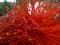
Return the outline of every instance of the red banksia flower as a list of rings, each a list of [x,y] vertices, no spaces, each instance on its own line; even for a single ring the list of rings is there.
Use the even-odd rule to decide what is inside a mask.
[[[19,5],[20,4],[13,5],[13,7],[12,11],[9,11],[7,8],[6,13],[6,15],[0,17],[0,45],[60,45],[60,10],[59,5],[60,3],[59,2],[54,4],[53,2],[38,0],[29,0],[31,1],[25,0],[26,1],[22,0],[21,0],[21,4]]]

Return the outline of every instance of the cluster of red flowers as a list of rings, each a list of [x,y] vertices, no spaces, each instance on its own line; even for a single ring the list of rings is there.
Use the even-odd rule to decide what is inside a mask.
[[[17,4],[13,6],[12,12],[11,10],[10,12],[7,8],[6,13],[7,14],[1,17],[0,18],[0,45],[60,45],[60,8],[56,6],[59,4],[56,4],[56,5],[52,7],[53,4],[49,4],[51,3],[47,4],[46,2],[39,3],[36,9],[34,7],[35,2],[33,0],[31,4],[29,3],[28,2],[28,1],[22,3],[22,7],[21,9],[20,5]],[[38,2],[37,0],[36,2]]]

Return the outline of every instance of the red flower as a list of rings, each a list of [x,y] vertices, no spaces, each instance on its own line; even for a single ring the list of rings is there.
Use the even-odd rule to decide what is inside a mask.
[[[32,3],[28,3],[30,2],[26,0],[26,2],[22,2],[21,6],[22,5],[22,9],[20,5],[16,4],[17,5],[13,6],[13,8],[11,12],[7,9],[6,15],[5,15],[1,17],[0,18],[0,45],[60,45],[60,8],[58,8],[57,4],[58,6],[58,2],[55,6],[52,7],[51,3],[48,3],[44,1],[45,2],[40,2],[39,4],[39,0],[38,1],[38,2],[34,0],[35,1],[32,0]],[[36,6],[35,3],[39,6],[35,7],[33,6]]]

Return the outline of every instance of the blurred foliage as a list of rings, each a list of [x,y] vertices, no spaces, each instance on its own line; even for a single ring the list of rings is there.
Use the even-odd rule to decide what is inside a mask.
[[[7,5],[10,11],[12,8],[12,3],[10,2],[0,2],[0,16],[4,14],[6,11],[6,7]]]

